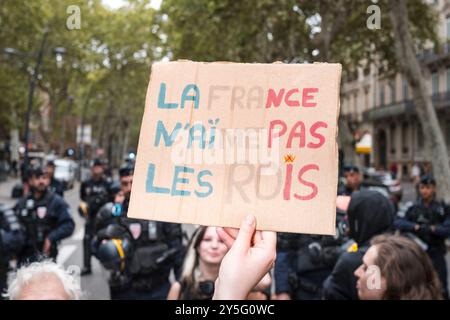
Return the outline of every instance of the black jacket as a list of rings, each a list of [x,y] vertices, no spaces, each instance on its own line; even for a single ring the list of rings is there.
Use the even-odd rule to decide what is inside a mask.
[[[56,255],[57,242],[72,235],[75,227],[74,221],[71,216],[69,205],[60,196],[47,191],[41,199],[35,199],[31,193],[18,201],[14,209],[21,223],[26,228],[26,234],[25,251],[29,254],[41,253],[43,242],[47,237],[53,243],[54,251]]]
[[[359,191],[352,195],[347,213],[350,233],[350,237],[358,244],[358,250],[354,252],[345,252],[340,256],[332,273],[324,283],[324,298],[331,300],[358,299],[356,287],[356,278],[353,273],[362,263],[362,258],[370,245],[370,239],[374,236],[389,231],[392,227],[394,216],[394,209],[389,200],[380,193],[376,191]]]
[[[12,209],[6,209],[4,210],[0,209],[0,301],[2,298],[1,294],[6,287],[7,281],[7,275],[9,263],[10,256],[16,254],[22,249],[25,239],[25,235],[24,231]]]
[[[105,204],[112,200],[111,186],[105,179],[101,179],[97,181],[92,179],[86,180],[88,181],[83,181],[80,188],[80,196],[81,200],[87,203],[89,212],[89,217],[93,218],[101,207]]]
[[[113,216],[113,203],[107,203],[99,210],[95,220],[95,236],[92,242],[92,246],[94,250],[94,254],[100,259],[97,254],[99,246],[102,240],[116,238],[122,239],[126,238],[131,241],[131,249],[130,256],[126,257],[125,270],[121,271],[126,275],[128,285],[143,288],[148,284],[152,287],[151,283],[155,281],[159,285],[169,284],[169,278],[172,268],[177,279],[180,275],[183,258],[182,235],[181,224],[126,218],[128,207],[128,199],[126,199],[122,206],[122,210],[120,216]],[[167,258],[163,263],[159,264],[155,271],[144,270],[139,262],[152,266],[156,259],[161,258],[167,254]],[[120,228],[111,228],[113,225],[120,226]],[[156,256],[149,253],[153,251]],[[145,288],[146,292],[151,288]]]
[[[450,236],[450,209],[445,202],[433,200],[427,207],[421,198],[415,204],[408,208],[405,217],[396,219],[395,224],[395,228],[403,232],[410,232],[415,234],[425,242],[432,248],[443,254],[446,252],[445,239]],[[414,230],[418,223],[421,227],[418,231]],[[431,226],[435,226],[435,230],[431,231]]]
[[[52,178],[50,182],[49,188],[52,192],[57,194],[62,197],[64,197],[64,189],[65,191],[64,183],[58,179]]]

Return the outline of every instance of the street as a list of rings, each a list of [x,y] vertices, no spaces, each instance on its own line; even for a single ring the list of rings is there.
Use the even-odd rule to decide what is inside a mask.
[[[77,210],[79,202],[79,182],[76,182],[73,188],[65,192],[65,199],[69,204],[71,208],[71,212],[76,224],[76,228],[72,236],[64,241],[60,244],[59,253],[56,261],[68,268],[71,266],[77,266],[82,267],[82,243],[84,232],[84,220],[79,215]],[[84,299],[95,300],[109,300],[109,292],[107,282],[108,273],[93,256],[92,261],[92,274],[90,275],[81,277],[81,284],[84,295]],[[10,179],[5,182],[0,182],[0,204],[7,206],[14,206],[15,200],[10,198],[12,187],[20,180],[14,179]],[[415,194],[413,187],[410,183],[403,183],[404,194],[403,203],[414,200]],[[194,225],[183,225],[183,231],[191,235],[194,229]],[[447,266],[449,273],[449,283],[450,281],[450,252],[447,255]]]

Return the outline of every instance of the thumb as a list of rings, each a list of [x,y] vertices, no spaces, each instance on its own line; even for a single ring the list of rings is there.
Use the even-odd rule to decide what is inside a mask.
[[[241,224],[241,226],[234,245],[239,250],[246,251],[250,248],[253,235],[255,231],[256,225],[256,220],[254,216],[252,215],[247,215],[246,217]]]

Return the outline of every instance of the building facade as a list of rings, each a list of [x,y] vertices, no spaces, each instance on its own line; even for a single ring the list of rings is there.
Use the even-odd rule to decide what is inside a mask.
[[[341,97],[341,114],[359,136],[363,132],[369,133],[373,139],[373,147],[370,156],[365,158],[361,155],[344,160],[362,166],[370,166],[380,169],[388,170],[393,164],[397,166],[399,177],[408,178],[414,163],[422,164],[430,161],[433,152],[427,152],[424,143],[424,139],[420,123],[415,114],[415,106],[412,101],[411,90],[404,76],[400,74],[385,76],[386,72],[382,72],[374,64],[365,70],[360,70],[348,81],[344,80]],[[437,31],[443,45],[439,48],[430,47],[418,55],[419,60],[429,69],[431,75],[428,81],[429,89],[446,143],[450,151],[450,41],[450,0],[436,0],[430,2],[437,12],[439,17]]]

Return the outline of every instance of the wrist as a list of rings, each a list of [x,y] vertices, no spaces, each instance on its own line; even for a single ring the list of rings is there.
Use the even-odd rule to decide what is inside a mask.
[[[220,279],[218,277],[215,282],[215,288],[213,298],[213,300],[245,300],[247,296],[248,293],[243,292],[243,291],[238,288],[234,287],[227,287],[227,286],[223,284],[221,285]]]

